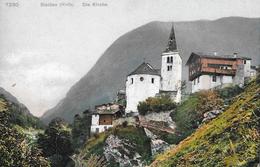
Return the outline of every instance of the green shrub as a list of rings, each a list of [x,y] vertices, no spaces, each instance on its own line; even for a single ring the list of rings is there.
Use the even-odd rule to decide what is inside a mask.
[[[229,104],[231,99],[232,98],[241,93],[245,90],[237,85],[235,86],[227,87],[225,88],[216,90],[219,95],[222,99],[224,99],[226,104]]]
[[[139,102],[138,106],[137,107],[138,111],[140,115],[146,115],[147,113],[150,109],[149,105],[145,102]]]
[[[150,112],[158,112],[156,113],[163,111],[167,111],[172,110],[176,108],[176,103],[172,101],[172,99],[168,96],[162,96],[158,97],[150,97],[144,101],[143,102],[139,102],[138,106],[137,106],[139,114],[141,115],[145,115],[149,113]]]

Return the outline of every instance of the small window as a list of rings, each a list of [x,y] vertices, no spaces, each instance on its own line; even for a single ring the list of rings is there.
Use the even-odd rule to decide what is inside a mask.
[[[212,76],[212,81],[215,82],[216,82],[217,79],[215,75]]]
[[[103,120],[103,122],[106,122],[106,120]]]
[[[173,57],[171,57],[170,60],[171,63],[173,63]]]
[[[131,84],[133,84],[134,80],[135,79],[131,78]]]
[[[167,63],[170,63],[170,57],[167,57]]]
[[[154,83],[154,78],[152,78],[151,81],[151,83]]]
[[[143,81],[145,79],[142,77],[140,77],[140,81]]]
[[[200,81],[200,77],[198,77],[197,82],[198,84]]]
[[[172,66],[167,66],[167,71],[172,71]]]
[[[246,64],[246,60],[244,60],[244,64]]]

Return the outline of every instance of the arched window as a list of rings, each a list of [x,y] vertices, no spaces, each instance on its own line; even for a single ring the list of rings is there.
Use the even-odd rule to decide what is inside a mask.
[[[170,57],[167,57],[167,63],[170,63]]]
[[[154,78],[151,78],[151,83],[154,83]]]

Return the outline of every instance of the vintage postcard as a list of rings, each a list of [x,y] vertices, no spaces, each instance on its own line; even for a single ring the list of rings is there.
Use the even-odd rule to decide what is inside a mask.
[[[260,0],[51,0],[0,0],[0,7],[0,167],[176,167],[260,167],[260,4]]]

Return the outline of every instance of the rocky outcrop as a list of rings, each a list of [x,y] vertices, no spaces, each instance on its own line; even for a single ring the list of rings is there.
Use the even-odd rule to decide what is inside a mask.
[[[133,167],[137,167],[144,166],[141,159],[141,155],[137,152],[134,151],[134,146],[132,142],[131,144],[131,141],[125,139],[121,139],[114,135],[109,135],[105,142],[104,153],[104,154],[108,162],[109,161],[113,161],[118,163],[120,167],[129,167],[129,166]]]
[[[156,122],[165,122],[169,128],[174,129],[175,129],[176,126],[173,120],[172,120],[170,115],[171,111],[164,111],[166,112],[162,112],[156,113],[157,112],[146,114],[148,115],[142,116],[140,115],[139,117],[140,121],[149,122],[149,121]]]
[[[202,121],[203,122],[207,122],[213,119],[223,112],[222,110],[211,110],[211,111],[204,113],[203,117],[204,115],[204,117]]]
[[[154,113],[150,113],[144,116],[139,115],[140,125],[143,126],[146,134],[151,140],[150,146],[151,144],[151,150],[152,156],[154,156],[168,149],[170,146],[168,143],[163,140],[158,136],[151,131],[157,131],[157,135],[159,133],[175,133],[174,129],[175,129],[176,126],[170,115],[171,111],[164,111],[166,112]]]
[[[154,134],[149,130],[145,128],[144,129],[147,136],[148,137],[151,139],[151,148],[152,156],[157,155],[155,154],[161,153],[168,149],[171,146],[168,143],[160,139]]]

